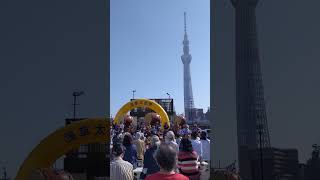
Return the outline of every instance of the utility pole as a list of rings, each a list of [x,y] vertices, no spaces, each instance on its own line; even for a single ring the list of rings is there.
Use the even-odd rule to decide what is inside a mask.
[[[77,97],[82,95],[85,93],[82,91],[77,91],[79,92],[75,91],[74,91],[72,95],[73,95],[74,99],[72,100],[74,101],[73,106],[73,119],[76,119],[76,106],[80,104],[78,104],[76,103]]]

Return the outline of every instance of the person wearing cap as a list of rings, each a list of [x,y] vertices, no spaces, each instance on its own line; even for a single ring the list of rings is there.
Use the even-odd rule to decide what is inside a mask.
[[[179,148],[178,144],[177,144],[175,139],[175,135],[173,131],[168,131],[166,134],[165,138],[165,142],[168,144],[172,145],[177,151],[178,152],[179,152]]]
[[[133,166],[132,164],[122,159],[124,154],[124,150],[122,145],[120,144],[114,144],[112,151],[113,157],[114,155],[114,159],[110,164],[110,178],[113,180],[132,180],[134,179]]]
[[[156,161],[153,156],[155,152],[158,148],[160,144],[160,140],[158,136],[155,135],[151,137],[151,141],[149,149],[148,148],[144,155],[144,160],[143,165],[144,163],[143,170],[143,174],[141,178],[143,179],[144,176],[147,175],[155,173],[159,171],[160,169],[160,168],[156,162]]]
[[[181,131],[179,132],[183,139],[184,138],[190,138],[191,130],[190,132],[189,125],[185,124],[183,126],[183,129],[179,130]]]

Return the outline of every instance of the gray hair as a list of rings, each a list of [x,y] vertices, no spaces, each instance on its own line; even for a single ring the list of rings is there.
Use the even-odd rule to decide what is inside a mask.
[[[137,140],[141,138],[141,136],[140,132],[137,132],[135,135],[135,139]]]
[[[167,132],[165,137],[167,141],[174,141],[175,143],[175,135],[173,131],[169,131]]]
[[[159,146],[160,144],[160,140],[158,136],[154,135],[151,137],[151,146]]]
[[[176,150],[172,146],[168,144],[162,143],[158,148],[154,155],[154,157],[156,161],[160,168],[164,169],[164,170],[169,172],[173,170],[176,166],[177,160],[177,154]]]

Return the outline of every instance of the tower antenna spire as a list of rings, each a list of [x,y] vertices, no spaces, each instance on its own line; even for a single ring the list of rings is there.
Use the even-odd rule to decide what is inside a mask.
[[[185,109],[184,113],[186,118],[188,122],[192,122],[193,121],[192,110],[194,107],[193,95],[192,88],[191,78],[190,65],[192,57],[189,52],[189,42],[187,34],[186,16],[186,12],[184,12],[184,31],[185,31],[183,43],[183,54],[181,57],[184,69],[183,68],[184,84],[184,109]]]
[[[187,33],[187,29],[186,20],[186,12],[184,12],[184,25],[185,35]]]

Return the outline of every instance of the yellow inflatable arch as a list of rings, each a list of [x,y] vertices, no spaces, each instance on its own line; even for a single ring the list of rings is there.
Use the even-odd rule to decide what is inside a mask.
[[[114,124],[118,124],[119,123],[119,119],[131,110],[137,108],[141,107],[145,107],[150,109],[154,111],[159,114],[161,118],[161,124],[163,129],[166,122],[169,128],[170,127],[170,123],[169,118],[167,114],[163,108],[157,103],[154,101],[147,99],[137,99],[130,102],[129,102],[123,106],[121,108],[117,113],[114,119]]]
[[[34,170],[41,168],[49,168],[57,159],[71,150],[77,148],[82,144],[99,143],[109,143],[109,138],[110,125],[109,120],[105,119],[88,119],[76,122],[64,127],[59,129],[45,138],[40,143],[29,155],[23,163],[20,168],[15,179],[18,180],[26,180],[30,173]]]

